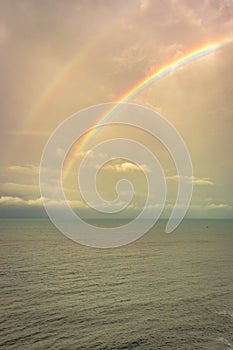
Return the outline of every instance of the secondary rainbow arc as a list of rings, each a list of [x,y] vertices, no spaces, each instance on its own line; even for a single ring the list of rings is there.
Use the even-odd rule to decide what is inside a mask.
[[[88,142],[95,134],[103,121],[109,119],[114,111],[119,108],[121,104],[128,101],[141,91],[156,81],[167,76],[172,72],[191,63],[201,59],[229,45],[233,42],[233,39],[225,39],[215,43],[209,44],[196,48],[185,54],[181,57],[175,60],[173,60],[162,66],[157,69],[152,74],[145,78],[141,80],[133,87],[121,96],[112,108],[100,118],[97,121],[93,126],[92,130],[88,132],[82,139],[82,141],[79,145],[78,149],[81,151]],[[65,165],[63,169],[63,178],[66,177],[72,165],[73,159],[72,154],[69,160]],[[77,152],[77,149],[74,151]]]

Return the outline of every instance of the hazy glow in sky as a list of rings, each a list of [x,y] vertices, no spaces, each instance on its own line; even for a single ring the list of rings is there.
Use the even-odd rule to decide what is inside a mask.
[[[1,149],[0,202],[0,217],[13,216],[39,216],[43,213],[38,184],[38,169],[42,151],[48,137],[58,124],[82,108],[101,103],[115,101],[138,82],[149,75],[164,63],[180,57],[193,48],[232,37],[233,29],[233,0],[227,0],[178,0],[149,0],[117,1],[99,0],[95,1],[55,0],[48,1],[26,0],[16,1],[0,1],[0,77],[1,123],[0,134]],[[197,62],[180,69],[165,78],[154,83],[133,97],[132,101],[156,110],[173,123],[181,134],[189,149],[194,167],[194,190],[189,217],[232,217],[232,179],[233,83],[232,71],[233,63],[233,44]],[[88,216],[87,209],[76,189],[76,175],[77,167],[86,151],[100,140],[115,136],[129,136],[144,143],[155,153],[162,163],[168,183],[168,195],[165,216],[169,214],[176,195],[177,185],[176,169],[162,145],[140,131],[129,128],[109,128],[105,127],[80,151],[77,143],[69,154],[75,154],[75,159],[64,181],[65,191],[72,205]],[[135,199],[126,215],[137,212],[144,202],[145,183],[139,169],[122,161],[114,161],[101,171],[97,181],[100,192],[107,199],[113,199],[115,194],[114,187],[115,181],[123,175],[132,179],[135,185]]]

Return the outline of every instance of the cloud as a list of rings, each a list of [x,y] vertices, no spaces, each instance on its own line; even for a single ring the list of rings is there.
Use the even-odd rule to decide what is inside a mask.
[[[84,1],[68,0],[32,1],[28,0],[14,1],[0,1],[0,38],[1,60],[0,70],[1,82],[0,90],[1,114],[0,140],[4,158],[0,182],[4,182],[2,195],[13,201],[26,200],[39,196],[37,189],[39,171],[34,166],[26,165],[40,159],[45,137],[49,136],[53,129],[69,116],[82,108],[109,100],[116,101],[159,67],[187,52],[191,52],[194,48],[232,36],[233,30],[233,0],[227,0],[146,0],[114,1],[104,0],[96,1],[88,0]],[[232,133],[232,46],[228,46],[203,60],[188,65],[181,71],[177,71],[145,88],[132,98],[132,102],[136,101],[143,105],[157,106],[166,118],[175,125],[189,147],[194,166],[204,177],[185,178],[181,180],[193,183],[200,197],[204,204],[212,203],[212,213],[215,205],[222,212],[222,204],[230,202],[232,182],[230,166]],[[109,189],[106,179],[112,180],[114,172],[124,174],[130,172],[136,183],[139,177],[135,175],[140,169],[131,164],[110,166],[99,182]],[[107,127],[95,135],[98,142],[112,136],[115,130]],[[101,164],[103,157],[90,153],[90,166],[94,166],[94,162]],[[78,163],[87,153],[79,151],[75,156],[71,148],[70,156]],[[175,189],[178,176],[167,177],[169,187]],[[63,156],[63,151],[58,143],[57,156]],[[166,162],[164,155],[159,153],[160,160]],[[7,169],[3,169],[9,161],[13,164]],[[72,170],[66,184],[71,184]],[[213,200],[206,201],[211,191]],[[142,166],[142,171],[147,172],[151,169]],[[59,80],[59,73],[66,75]],[[48,171],[53,171],[53,163]],[[175,170],[171,170],[170,174],[176,174]],[[222,185],[215,188],[214,183]],[[12,151],[12,144],[16,145]]]
[[[58,207],[66,206],[68,202],[71,207],[76,208],[88,208],[88,207],[84,202],[76,200],[59,201],[51,199],[46,199],[45,197],[42,201],[42,197],[38,197],[33,199],[25,199],[20,197],[14,196],[1,196],[0,199],[0,203],[1,205],[22,207],[29,206],[42,207],[43,205],[43,201],[45,201],[47,205],[60,208]]]
[[[210,178],[211,177],[190,177],[192,178],[185,176],[173,175],[171,176],[167,176],[166,179],[169,180],[173,181],[184,180],[186,182],[191,182],[196,185],[208,185],[213,186],[214,184]]]
[[[124,163],[112,165],[110,164],[106,165],[104,169],[106,170],[120,173],[144,171],[142,172],[147,173],[151,172],[151,170],[148,166],[143,164],[139,166],[130,162],[124,162]]]
[[[99,152],[95,152],[91,150],[85,151],[84,151],[79,150],[74,153],[74,157],[78,159],[81,159],[87,156],[89,157],[87,158],[98,159],[104,159],[107,155],[107,154]]]
[[[213,186],[214,184],[209,177],[205,177],[201,178],[194,177],[192,181],[194,183],[192,184],[201,185],[208,185]]]
[[[36,193],[39,193],[39,189],[38,184],[29,184],[10,182],[6,182],[4,183],[0,183],[1,191],[4,195],[7,194],[18,196],[18,195],[21,197],[31,196]]]
[[[40,206],[42,205],[42,201],[41,198],[38,198],[26,200],[22,198],[18,197],[8,196],[1,196],[0,199],[0,204],[10,205],[14,205],[19,206],[17,205],[23,206],[21,205],[36,206]]]
[[[215,204],[217,203],[212,203],[205,206],[207,209],[228,209],[233,208],[229,205],[224,203]]]
[[[39,167],[31,164],[27,165],[23,165],[25,166],[17,165],[12,165],[7,167],[6,170],[8,172],[12,173],[23,174],[32,175],[39,174]]]

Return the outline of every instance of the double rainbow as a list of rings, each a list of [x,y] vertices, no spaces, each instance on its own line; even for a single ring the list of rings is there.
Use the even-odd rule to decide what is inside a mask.
[[[226,39],[221,41],[196,48],[185,54],[178,59],[171,61],[164,65],[163,65],[146,78],[140,81],[132,88],[122,95],[111,109],[97,120],[95,125],[93,125],[93,129],[86,134],[82,139],[79,145],[78,149],[82,150],[83,148],[95,134],[102,123],[111,117],[111,116],[117,108],[120,108],[121,103],[127,102],[140,92],[150,85],[158,80],[167,76],[172,72],[191,63],[201,59],[227,46],[233,42],[233,39]],[[63,169],[63,174],[65,177],[68,173],[72,165],[72,153],[69,161],[67,161]],[[74,151],[77,152],[77,149]]]

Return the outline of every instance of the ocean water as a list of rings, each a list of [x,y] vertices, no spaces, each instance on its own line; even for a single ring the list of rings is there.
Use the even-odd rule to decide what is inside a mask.
[[[210,350],[233,349],[233,220],[185,220],[172,235],[164,234],[165,221],[160,222],[140,240],[123,247],[103,250],[85,247],[73,242],[59,233],[48,220],[0,220],[1,255],[0,270],[0,303],[1,307],[0,330],[0,349],[35,350],[117,349],[174,350],[196,350],[206,349]]]

